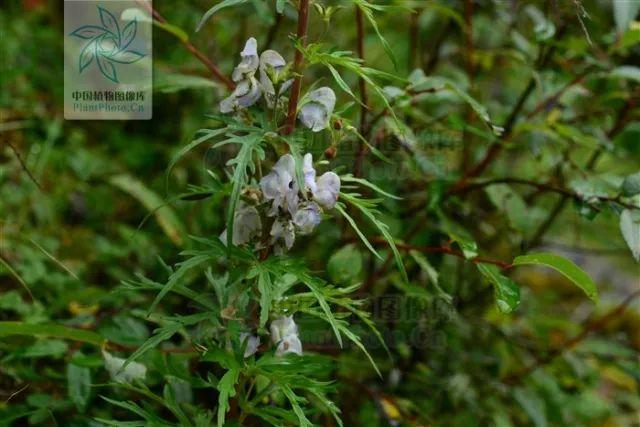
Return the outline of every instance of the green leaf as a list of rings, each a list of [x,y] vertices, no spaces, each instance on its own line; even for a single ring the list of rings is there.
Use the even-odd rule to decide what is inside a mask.
[[[235,369],[229,369],[223,376],[218,383],[217,389],[219,390],[218,402],[217,423],[218,427],[222,427],[224,424],[226,413],[229,408],[229,398],[236,395],[235,384],[238,382],[239,370]]]
[[[311,290],[318,303],[320,306],[333,330],[340,347],[343,346],[339,325],[328,304],[325,298],[322,294],[319,286],[321,282],[308,274],[302,274],[297,277]]]
[[[228,140],[222,142],[223,144],[234,143],[240,144],[241,148],[236,157],[227,163],[235,166],[233,177],[233,189],[228,204],[226,217],[227,229],[227,248],[231,249],[233,245],[232,241],[235,209],[240,196],[240,193],[247,181],[247,168],[253,165],[253,156],[254,152],[260,149],[260,143],[262,139],[262,135],[253,133],[248,135],[240,137],[233,135]]]
[[[327,265],[327,272],[332,281],[336,283],[348,285],[356,283],[362,270],[363,262],[361,253],[356,249],[355,245],[350,244],[340,249],[329,258]]]
[[[632,80],[636,82],[640,82],[640,67],[632,66],[628,65],[624,65],[615,68],[610,72],[609,76],[614,78],[618,78]]]
[[[200,137],[195,139],[191,142],[179,150],[171,159],[167,168],[165,175],[165,187],[168,188],[168,182],[170,174],[172,170],[175,165],[182,157],[195,148],[201,144],[209,140],[226,132],[227,131],[226,127],[221,129],[213,130],[206,129],[201,131],[206,134]]]
[[[632,253],[634,258],[638,261],[640,261],[640,215],[628,209],[622,211],[620,218],[620,229],[624,238]]]
[[[102,345],[104,339],[97,333],[90,331],[52,324],[31,324],[15,321],[0,321],[0,337],[15,335],[23,335],[37,337],[47,337],[67,339],[92,344],[98,346]]]
[[[4,258],[5,257],[0,256],[0,265],[2,265],[18,282],[27,292],[33,302],[34,298],[33,295],[30,289],[22,277],[13,268]]]
[[[153,85],[152,89],[156,92],[165,93],[174,93],[183,90],[190,89],[209,90],[219,88],[221,85],[212,79],[199,76],[184,74],[155,71],[153,77]]]
[[[383,10],[381,6],[371,4],[365,0],[356,0],[357,5],[361,10],[368,21],[373,28],[385,51],[387,55],[393,63],[395,69],[398,70],[398,64],[392,49],[388,42],[384,37],[381,32],[373,15],[373,9],[375,8],[379,10]]]
[[[195,31],[198,32],[211,17],[217,12],[225,8],[234,6],[245,2],[248,0],[223,0],[208,10],[203,16],[197,26]]]
[[[547,421],[544,400],[532,390],[523,388],[516,388],[513,394],[515,399],[521,406],[532,422],[535,427],[547,427]]]
[[[76,365],[70,362],[67,366],[67,383],[68,393],[71,400],[76,406],[80,412],[84,412],[90,396],[91,390],[91,373],[89,368]]]
[[[478,269],[491,283],[494,287],[494,292],[498,308],[504,313],[510,313],[516,309],[520,303],[520,289],[518,285],[510,279],[502,275],[498,267],[490,264],[477,264]]]
[[[340,197],[349,202],[359,210],[361,211],[378,230],[383,236],[391,248],[396,264],[404,282],[408,284],[408,277],[400,253],[396,247],[395,242],[388,229],[388,226],[377,218],[379,212],[374,209],[375,203],[374,201],[362,199],[358,197],[354,194],[340,193]]]
[[[621,188],[623,196],[627,197],[631,197],[640,194],[640,172],[627,176],[624,180]]]
[[[192,257],[181,263],[176,271],[170,275],[169,279],[155,298],[148,310],[148,315],[155,309],[157,305],[167,293],[171,291],[184,276],[189,271],[199,265],[210,259],[209,254],[200,254]]]
[[[276,0],[276,10],[278,14],[281,14],[285,11],[284,10],[286,4],[286,0]]]
[[[286,396],[290,403],[294,412],[298,418],[299,424],[300,427],[312,427],[313,425],[306,416],[302,408],[299,403],[300,397],[296,396],[296,395],[290,387],[286,385],[281,385],[281,389],[284,395]]]
[[[266,325],[271,307],[272,294],[273,284],[269,272],[261,270],[258,275],[258,288],[260,292],[260,327],[264,327]]]
[[[335,208],[347,221],[365,245],[371,252],[373,254],[378,258],[382,260],[381,255],[376,251],[363,233],[361,232],[356,223],[353,219],[346,211],[341,203],[336,203]]]
[[[132,196],[145,206],[144,207],[153,212],[162,229],[169,238],[177,245],[182,245],[183,239],[184,227],[176,215],[173,209],[169,206],[154,192],[147,187],[140,181],[128,174],[122,174],[113,176],[108,179],[109,183]]]
[[[520,265],[543,265],[554,269],[569,279],[577,286],[583,290],[587,296],[595,302],[598,302],[598,293],[596,285],[586,272],[571,261],[561,256],[550,253],[539,253],[516,257],[513,262],[513,266]]]
[[[375,191],[382,195],[395,200],[402,200],[402,198],[394,195],[383,190],[379,187],[367,180],[362,178],[354,177],[351,173],[346,175],[342,175],[340,178],[342,182],[353,182],[358,183]]]

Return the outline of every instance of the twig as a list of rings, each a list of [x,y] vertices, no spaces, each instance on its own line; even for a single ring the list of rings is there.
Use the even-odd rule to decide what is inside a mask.
[[[584,198],[579,194],[568,189],[554,186],[549,184],[537,182],[518,178],[506,177],[504,178],[496,178],[477,183],[465,185],[464,187],[451,190],[448,194],[457,194],[464,193],[489,186],[499,184],[514,184],[531,186],[536,188],[541,191],[551,192],[561,194],[566,197],[574,199],[581,202]],[[594,197],[599,201],[615,203],[627,209],[640,209],[638,206],[621,201],[619,196],[615,197],[599,196]]]
[[[533,363],[510,375],[505,378],[504,382],[510,384],[517,383],[539,368],[551,362],[561,355],[574,347],[585,339],[591,334],[599,331],[611,321],[622,314],[636,298],[640,297],[640,290],[637,290],[628,296],[617,306],[598,319],[586,323],[579,334],[563,343],[563,344],[551,350],[543,357],[538,357]]]
[[[563,195],[555,205],[549,215],[534,233],[532,237],[525,246],[527,250],[538,245],[546,233],[562,211],[566,205],[567,201],[569,200],[569,196]],[[617,134],[623,130],[626,125],[628,116],[631,110],[636,106],[637,99],[632,95],[619,112],[616,121],[607,134],[608,139],[614,138]],[[596,168],[597,161],[603,152],[603,148],[599,147],[594,152],[588,161],[585,167],[585,171],[592,171]]]
[[[190,41],[180,39],[181,43],[201,62],[205,65],[216,79],[223,84],[230,90],[235,89],[235,84],[226,76],[221,72],[219,68],[191,43]],[[138,1],[139,4],[146,8],[158,22],[166,24],[167,20],[156,10],[152,7],[150,3]]]
[[[33,183],[37,186],[39,190],[43,191],[43,188],[33,175],[26,165],[21,156],[19,152],[11,142],[7,141],[6,142],[7,144],[11,150],[12,150],[16,157],[21,167],[25,172]]]
[[[282,128],[282,134],[287,135],[291,134],[295,128],[297,113],[297,108],[300,94],[302,78],[303,53],[301,49],[298,49],[295,54],[293,70],[296,76],[293,84],[289,101],[286,125]],[[309,0],[300,0],[298,15],[297,38],[303,48],[306,44],[307,31],[308,23],[308,18]]]
[[[503,148],[503,142],[509,138],[519,115],[535,86],[535,78],[532,76],[526,86],[508,117],[503,126],[503,132],[497,141],[491,144],[485,155],[479,163],[465,174],[453,187],[463,187],[466,181],[483,173],[487,168],[497,157]],[[536,68],[541,69],[547,65],[555,51],[555,45],[552,45],[542,53],[541,49]],[[557,38],[566,30],[566,25],[557,32]]]
[[[558,100],[567,90],[573,86],[582,82],[591,70],[587,69],[575,77],[569,82],[561,88],[553,95],[538,103],[534,109],[526,115],[526,119],[529,119],[541,112],[543,109],[547,109],[554,105]]]
[[[399,242],[395,242],[398,249],[409,251],[416,251],[429,254],[438,253],[452,255],[476,264],[492,264],[504,269],[508,269],[512,267],[512,264],[503,261],[477,256],[478,257],[466,258],[462,251],[453,249],[448,246],[416,246]],[[377,244],[387,244],[386,240],[378,238],[375,238],[371,241]]]

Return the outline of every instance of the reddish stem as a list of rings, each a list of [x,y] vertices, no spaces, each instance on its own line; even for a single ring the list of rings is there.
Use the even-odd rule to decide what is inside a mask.
[[[288,110],[286,124],[282,130],[282,135],[290,135],[295,129],[297,113],[297,108],[300,96],[302,77],[302,68],[304,57],[301,49],[298,49],[295,54],[293,69],[296,75],[292,88],[288,106]],[[298,15],[297,37],[302,47],[306,46],[306,41],[308,22],[308,18],[309,0],[300,0]]]

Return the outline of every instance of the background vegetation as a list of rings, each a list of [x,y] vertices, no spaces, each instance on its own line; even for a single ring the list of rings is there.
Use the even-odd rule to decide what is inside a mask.
[[[640,425],[640,268],[640,67],[640,24],[636,20],[639,1],[289,1],[276,0],[155,2],[153,119],[149,121],[64,121],[63,116],[63,26],[62,1],[4,1],[0,13],[1,72],[0,77],[0,239],[0,422],[9,425],[309,425],[548,425],[623,426]],[[247,247],[226,249],[217,236],[232,223],[241,183],[259,189],[257,172],[236,163],[249,143],[254,144],[245,160],[267,173],[283,153],[313,153],[318,171],[335,171],[343,179],[338,208],[328,211],[312,235],[300,236],[285,257]],[[338,97],[329,128],[316,133],[286,119],[287,102],[272,124],[262,103],[238,115],[218,116],[218,102],[229,95],[230,76],[248,37],[256,37],[259,51],[275,49],[292,65],[290,77],[299,77],[303,95],[320,86],[331,86]],[[304,355],[275,356],[267,323],[294,312]],[[258,353],[245,359],[242,331],[261,337]],[[300,39],[299,11],[308,8],[308,33]],[[195,145],[200,129],[227,129]],[[217,3],[223,6],[195,29],[205,13]]]

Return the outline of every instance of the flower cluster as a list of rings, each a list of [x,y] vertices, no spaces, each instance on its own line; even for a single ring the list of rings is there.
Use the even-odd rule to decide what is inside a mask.
[[[311,154],[307,153],[303,159],[302,170],[304,178],[303,188],[300,189],[297,182],[294,178],[296,169],[295,160],[293,156],[289,154],[282,156],[274,166],[271,172],[262,178],[260,182],[263,198],[270,204],[267,211],[267,216],[275,218],[270,232],[270,244],[274,246],[275,253],[280,253],[291,248],[295,240],[296,232],[302,235],[310,234],[321,221],[322,208],[331,210],[336,204],[340,189],[340,178],[333,172],[326,172],[316,180],[316,172],[313,167]]]
[[[340,178],[333,172],[327,172],[317,178],[311,153],[307,153],[303,158],[302,170],[303,178],[302,189],[295,178],[296,164],[294,157],[289,154],[283,155],[276,163],[270,172],[260,180],[261,192],[255,196],[256,206],[240,200],[235,207],[232,243],[237,246],[256,241],[256,249],[263,249],[266,245],[273,246],[275,253],[280,254],[291,248],[295,241],[296,234],[305,235],[310,234],[320,222],[323,210],[332,209],[337,202],[340,190]],[[267,242],[260,241],[263,233],[263,224],[271,224]],[[223,242],[227,242],[227,229],[219,236]]]
[[[292,86],[293,80],[290,76],[288,64],[276,50],[266,50],[259,55],[257,51],[257,42],[255,38],[249,38],[240,54],[242,59],[232,72],[232,80],[236,83],[236,87],[231,95],[220,102],[219,106],[222,113],[231,113],[254,105],[264,95],[268,108],[275,108],[278,100]],[[335,104],[336,99],[334,91],[327,87],[322,87],[307,94],[301,103],[299,118],[303,125],[315,132],[319,132],[328,126]],[[259,71],[259,80],[254,76]]]

